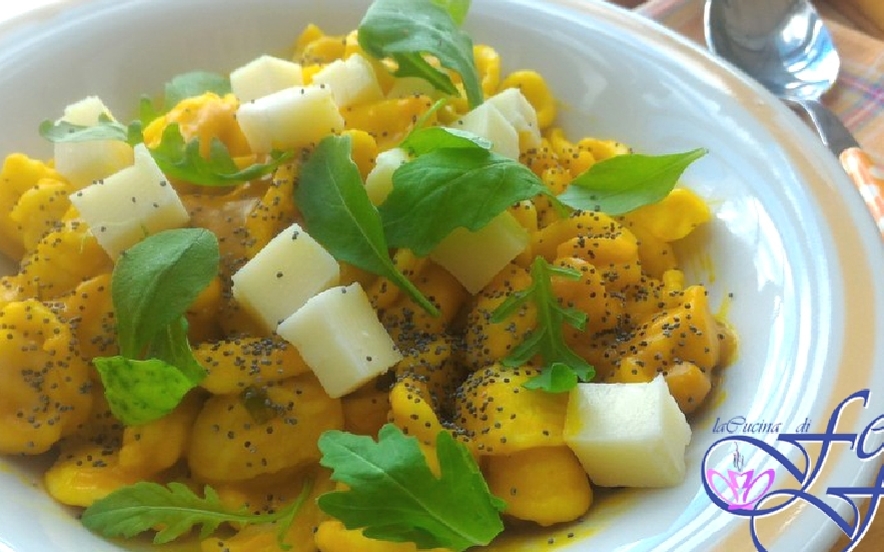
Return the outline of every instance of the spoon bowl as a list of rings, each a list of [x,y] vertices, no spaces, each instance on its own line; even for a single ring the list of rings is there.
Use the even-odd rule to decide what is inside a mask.
[[[792,107],[804,111],[825,145],[837,156],[863,197],[880,230],[884,236],[884,181],[877,177],[871,159],[861,148],[849,130],[819,99],[836,83],[840,69],[840,59],[829,31],[820,15],[808,0],[706,0],[704,12],[706,43],[710,51],[733,64]]]
[[[817,100],[835,84],[840,68],[840,59],[832,41],[831,34],[813,5],[803,0],[711,0],[706,3],[707,45],[712,52],[736,65],[776,95],[786,100],[796,101]]]

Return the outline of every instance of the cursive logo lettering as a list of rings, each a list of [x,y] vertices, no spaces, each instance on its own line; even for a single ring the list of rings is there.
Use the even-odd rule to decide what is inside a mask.
[[[762,552],[766,550],[757,533],[756,519],[779,512],[792,506],[799,500],[819,510],[835,523],[851,541],[841,552],[849,552],[865,535],[877,512],[880,500],[884,494],[884,465],[879,471],[873,487],[827,487],[825,495],[839,498],[850,506],[853,514],[848,520],[826,502],[808,491],[816,482],[833,445],[837,443],[846,443],[862,462],[879,457],[884,450],[884,444],[873,445],[871,437],[884,432],[884,415],[877,417],[860,433],[839,433],[836,428],[845,406],[859,400],[863,408],[868,406],[870,391],[866,389],[848,396],[830,414],[825,433],[780,433],[776,440],[794,447],[802,457],[798,464],[768,443],[750,434],[732,434],[715,442],[705,454],[701,467],[701,478],[705,491],[714,504],[733,515],[748,518],[751,536],[758,551]],[[765,455],[782,469],[782,477],[791,477],[799,484],[799,488],[773,489],[776,473],[774,467],[759,471],[753,468],[744,469],[745,459],[738,446],[755,448],[761,457]],[[734,446],[734,451],[731,456],[733,469],[719,471],[711,467],[715,453],[727,446]],[[813,463],[804,443],[814,443],[820,445],[817,461]],[[865,515],[860,515],[857,499],[870,498]],[[740,425],[746,427],[745,421],[741,420]]]

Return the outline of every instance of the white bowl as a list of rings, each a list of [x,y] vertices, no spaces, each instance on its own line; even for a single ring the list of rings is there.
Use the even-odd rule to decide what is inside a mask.
[[[723,435],[712,432],[717,422],[743,414],[749,422],[779,423],[788,432],[809,419],[811,431],[822,432],[833,409],[853,391],[873,389],[867,408],[851,402],[837,428],[842,433],[859,433],[884,407],[879,392],[884,389],[884,293],[877,283],[884,270],[881,240],[859,197],[837,163],[798,119],[766,92],[710,58],[704,51],[652,22],[599,1],[476,0],[466,24],[476,40],[499,49],[506,69],[540,68],[563,103],[560,120],[570,134],[616,138],[642,152],[659,153],[706,147],[711,153],[687,171],[684,181],[710,201],[715,221],[682,247],[689,278],[709,286],[713,306],[723,308],[740,337],[739,357],[726,370],[716,403],[694,422],[694,438],[688,450],[689,473],[683,486],[667,490],[622,492],[598,501],[583,524],[553,534],[564,550],[755,550],[746,520],[713,505],[701,484],[701,466],[706,450]],[[63,2],[0,26],[0,156],[16,150],[47,158],[52,150],[36,133],[40,120],[57,116],[65,105],[92,93],[103,97],[115,113],[126,117],[142,93],[156,93],[172,75],[193,69],[227,72],[262,53],[283,53],[309,21],[333,33],[355,28],[367,3],[354,0],[126,0]],[[68,511],[54,504],[38,487],[40,468],[27,460],[0,460],[0,552],[117,551],[118,547],[85,531]],[[796,505],[756,521],[760,541],[770,550],[828,551],[839,532],[833,523],[809,506]],[[863,462],[845,445],[835,445],[814,492],[822,498],[829,486],[845,487],[869,484],[881,458]],[[526,551],[545,546],[551,533],[525,537]],[[756,449],[747,460],[758,467],[777,466]],[[786,486],[790,476],[778,469],[774,487]],[[795,448],[781,447],[794,460]],[[826,498],[843,513],[845,505]]]

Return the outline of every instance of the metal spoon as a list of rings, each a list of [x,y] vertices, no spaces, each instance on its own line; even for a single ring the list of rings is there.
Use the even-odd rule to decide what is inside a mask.
[[[826,146],[837,156],[863,196],[884,236],[884,181],[874,177],[871,160],[837,116],[820,102],[820,97],[834,85],[840,68],[840,60],[825,23],[808,0],[706,0],[704,15],[707,47],[713,52],[738,67],[792,107],[804,110]]]

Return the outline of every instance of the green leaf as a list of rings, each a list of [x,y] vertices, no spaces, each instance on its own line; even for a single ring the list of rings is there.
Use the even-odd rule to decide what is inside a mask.
[[[207,374],[206,369],[201,365],[194,355],[187,336],[188,322],[184,316],[180,316],[177,321],[173,322],[160,331],[150,344],[146,356],[164,361],[174,366],[189,380],[197,385]]]
[[[277,533],[277,543],[280,548],[284,550],[290,550],[292,545],[285,542],[285,538],[290,528],[313,489],[314,479],[312,475],[306,478],[301,491],[295,501],[290,505],[282,509],[276,514],[268,514],[278,516],[278,520],[273,521],[279,524],[279,529]]]
[[[497,215],[519,201],[550,192],[529,168],[514,160],[498,155],[475,144],[466,148],[468,140],[462,140],[461,147],[435,149],[399,167],[393,174],[393,189],[379,210],[384,223],[384,232],[391,247],[406,247],[421,256],[427,255],[455,228],[464,227],[471,231],[479,230]]]
[[[409,133],[404,140],[406,140],[416,132],[424,128],[433,115],[445,106],[445,104],[449,101],[447,97],[443,97],[436,100],[430,108],[422,114],[420,116],[414,123]]]
[[[170,178],[183,180],[194,184],[206,186],[227,186],[261,177],[272,172],[281,164],[293,158],[294,152],[273,152],[268,163],[255,163],[242,170],[238,168],[225,145],[217,138],[213,138],[210,146],[208,159],[200,154],[200,140],[195,138],[186,143],[177,123],[172,123],[165,127],[159,144],[150,150],[153,157],[163,172]]]
[[[398,146],[414,156],[420,156],[437,149],[448,148],[472,148],[479,147],[486,150],[490,150],[492,146],[491,142],[486,139],[472,133],[454,128],[449,128],[435,126],[413,130]]]
[[[462,25],[470,8],[471,0],[433,0],[433,2],[446,10],[457,25]]]
[[[107,496],[96,501],[84,511],[81,520],[87,528],[109,538],[121,537],[128,538],[159,528],[153,539],[156,544],[168,543],[188,533],[196,526],[200,526],[200,539],[208,538],[223,523],[252,524],[279,523],[278,540],[282,548],[288,548],[283,543],[284,536],[312,489],[313,480],[309,477],[295,501],[273,513],[251,514],[245,506],[235,511],[225,506],[214,489],[207,485],[204,489],[204,497],[200,497],[184,484],[173,482],[165,486],[150,482],[141,482],[119,488]]]
[[[201,95],[207,92],[213,92],[220,96],[231,92],[231,85],[228,77],[213,72],[195,71],[174,76],[165,86],[165,107],[167,111],[185,99]]]
[[[397,76],[413,76],[425,79],[437,89],[452,96],[459,93],[447,73],[433,67],[423,56],[427,53],[437,58],[442,67],[456,71],[461,76],[470,106],[475,107],[483,102],[483,95],[473,55],[473,43],[468,34],[459,28],[452,15],[459,17],[466,8],[463,1],[447,1],[442,3],[432,0],[375,0],[367,11],[358,29],[358,40],[361,47],[370,55],[379,59],[390,57],[398,63]]]
[[[149,124],[155,119],[163,114],[155,107],[151,98],[145,94],[139,99],[138,120],[143,126],[147,126]]]
[[[559,197],[561,202],[573,208],[588,211],[599,211],[612,215],[621,215],[646,205],[658,202],[671,192],[686,168],[692,163],[706,154],[707,150],[700,148],[686,152],[656,156],[638,154],[627,154],[615,156],[594,164],[586,171],[576,177]]]
[[[347,136],[330,136],[323,139],[306,162],[301,167],[295,198],[310,234],[337,259],[387,278],[405,291],[428,312],[437,315],[439,310],[403,275],[395,267],[390,257],[379,214],[368,198],[358,168],[351,158],[351,139]]]
[[[100,357],[92,359],[102,379],[105,395],[113,413],[126,425],[138,425],[163,417],[174,409],[188,392],[206,376],[206,372],[194,356],[187,337],[186,310],[217,274],[220,257],[218,239],[206,229],[185,228],[164,231],[148,237],[125,251],[115,265],[112,277],[112,295],[121,355],[113,357]]]
[[[551,393],[558,393],[567,392],[577,386],[579,380],[578,374],[568,366],[562,363],[555,363],[547,367],[538,375],[524,383],[523,387],[534,390],[542,390]]]
[[[147,237],[127,250],[118,260],[112,275],[112,294],[119,342],[122,355],[129,358],[140,358],[148,344],[162,331],[180,317],[217,274],[220,257],[217,238],[209,230],[194,228],[184,228],[164,231]]]
[[[133,146],[143,142],[143,124],[139,121],[134,121],[130,123],[127,129],[127,142]]]
[[[140,425],[163,417],[175,409],[187,393],[198,384],[176,366],[155,358],[144,360],[135,360],[121,356],[93,358],[102,381],[105,396],[114,415],[126,425]]]
[[[350,490],[327,493],[319,497],[318,504],[322,510],[340,520],[349,529],[363,529],[366,537],[396,542],[415,542],[419,548],[443,547],[459,552],[471,547],[488,545],[503,529],[500,513],[506,504],[491,493],[472,455],[445,430],[438,434],[436,444],[440,473],[438,478],[431,472],[415,438],[405,435],[395,425],[387,424],[380,430],[377,443],[369,436],[360,436],[338,431],[327,431],[320,438],[321,464],[333,470],[332,478],[347,485]]]
[[[588,362],[573,351],[564,340],[563,325],[568,324],[579,330],[585,329],[587,315],[579,310],[562,306],[553,292],[551,280],[552,275],[578,280],[581,276],[577,271],[548,264],[542,257],[538,256],[531,265],[532,284],[527,288],[511,295],[491,314],[492,323],[501,323],[530,301],[535,305],[537,312],[537,326],[503,361],[503,365],[512,368],[520,367],[539,355],[543,361],[540,374],[525,383],[523,387],[554,393],[567,392],[576,386],[579,381],[591,381],[596,372]]]
[[[53,143],[110,140],[128,141],[129,129],[120,123],[102,115],[97,124],[89,126],[78,125],[63,121],[56,121],[44,120],[39,127],[39,132],[42,137]]]

